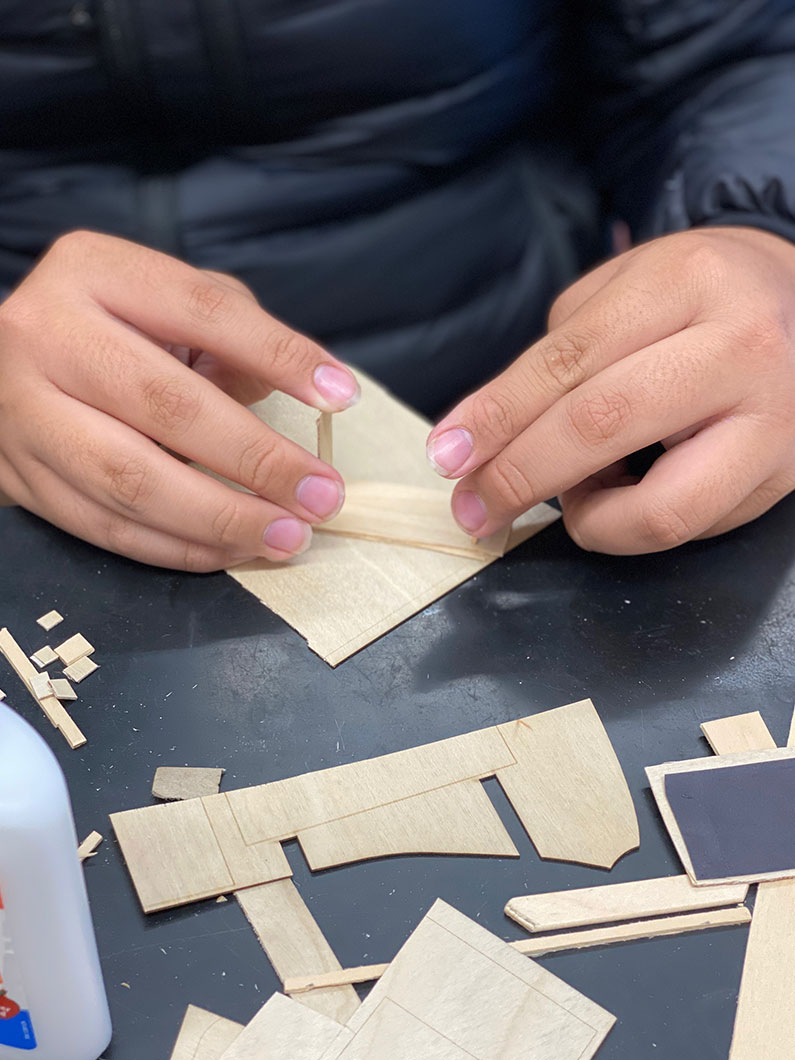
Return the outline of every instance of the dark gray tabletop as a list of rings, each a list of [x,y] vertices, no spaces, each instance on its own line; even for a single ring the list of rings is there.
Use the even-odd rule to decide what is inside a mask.
[[[310,652],[297,634],[224,575],[191,576],[150,569],[102,553],[15,509],[0,510],[0,618],[30,651],[45,641],[33,620],[55,606],[96,645],[101,669],[83,684],[71,712],[89,737],[87,747],[72,753],[2,665],[0,677],[15,706],[45,734],[67,773],[80,837],[97,828],[107,839],[85,870],[116,1031],[106,1060],[166,1060],[189,1002],[245,1022],[280,984],[236,903],[206,902],[148,917],[141,914],[106,814],[150,803],[152,775],[159,764],[225,766],[224,790],[386,753],[508,720],[591,695],[624,766],[641,822],[641,846],[609,873],[574,865],[541,862],[495,782],[486,783],[522,855],[520,859],[395,857],[311,875],[295,843],[287,846],[297,885],[344,965],[388,961],[437,896],[507,939],[522,934],[501,912],[507,899],[518,894],[678,873],[681,867],[651,801],[643,766],[709,753],[698,726],[704,720],[760,708],[779,744],[785,742],[795,691],[792,648],[795,629],[793,497],[756,523],[720,539],[652,557],[612,558],[582,553],[556,525],[333,671]],[[747,932],[733,928],[554,956],[541,963],[617,1015],[619,1021],[599,1054],[600,1060],[726,1060]]]

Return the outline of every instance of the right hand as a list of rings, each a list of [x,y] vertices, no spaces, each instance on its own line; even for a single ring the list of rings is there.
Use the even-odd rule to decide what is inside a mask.
[[[345,493],[341,476],[330,466],[267,427],[230,394],[251,401],[277,388],[323,411],[340,411],[358,400],[358,387],[352,373],[329,353],[265,313],[244,286],[232,278],[199,270],[166,255],[117,238],[84,231],[62,236],[0,308],[0,490],[32,512],[96,545],[150,564],[196,571],[216,570],[257,556],[280,562],[305,550],[311,541],[311,524],[325,521],[338,511]],[[238,492],[171,456],[159,444],[253,491]]]

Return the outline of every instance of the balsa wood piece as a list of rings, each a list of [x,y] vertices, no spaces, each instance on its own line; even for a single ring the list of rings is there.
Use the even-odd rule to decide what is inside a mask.
[[[509,946],[441,901],[437,901],[360,1007],[348,1021],[347,1027],[358,1035],[385,1001],[390,1001],[471,1056],[483,1060],[586,1060],[594,1055],[615,1021],[613,1016],[549,972],[513,951]]]
[[[341,512],[333,519],[316,527],[320,531],[361,539],[432,550],[470,558],[500,557],[504,553],[510,532],[510,526],[483,540],[473,539],[458,527],[451,514],[449,497],[437,489],[384,482],[346,482],[346,498]]]
[[[50,680],[50,685],[52,689],[52,693],[61,701],[73,701],[78,699],[77,695],[67,679],[56,678]]]
[[[228,569],[229,575],[305,637],[310,647],[333,667],[482,570],[494,557],[469,558],[385,543],[317,533],[310,551],[285,565],[258,561]],[[454,484],[441,479],[427,464],[424,446],[431,424],[406,407],[362,373],[357,373],[362,389],[362,402],[334,418],[334,463],[347,481],[387,482],[435,490],[449,499]],[[282,394],[274,394],[251,409],[279,432],[312,450],[316,444],[316,412]],[[560,518],[560,512],[542,503],[515,522],[506,547],[511,549]],[[383,439],[383,445],[374,445],[374,439]]]
[[[81,861],[93,856],[103,840],[103,836],[96,831],[92,831],[89,835],[78,847],[78,856]]]
[[[267,842],[250,845],[245,844],[224,793],[202,799],[202,803],[233,881],[235,889],[252,886],[291,877],[292,870],[279,842]]]
[[[6,697],[6,696],[5,692],[0,689],[0,701],[4,700]]]
[[[332,466],[334,462],[333,455],[333,421],[332,414],[324,412],[319,415],[317,422],[317,454],[320,460]]]
[[[63,621],[63,616],[56,610],[51,610],[36,620],[38,625],[40,625],[45,631],[49,631]]]
[[[638,821],[627,783],[609,738],[591,701],[585,700],[498,727],[517,764],[498,770],[497,777],[542,858],[571,861],[610,869],[620,857],[639,845]]]
[[[740,906],[662,917],[588,929],[537,936],[508,943],[509,947],[521,955],[539,957],[548,954],[582,949],[605,945],[674,935],[722,927],[747,925],[752,919],[750,911],[743,905]],[[283,988],[295,997],[315,990],[345,984],[360,984],[382,978],[390,964],[374,964],[345,969],[341,971],[286,978]]]
[[[51,697],[55,694],[50,679],[49,673],[45,671],[41,673],[35,673],[31,676],[30,681],[31,688],[34,695],[40,702],[43,699]]]
[[[310,1008],[279,993],[275,993],[223,1054],[219,1060],[316,1060],[341,1037],[347,1042],[353,1036],[340,1023]]]
[[[111,815],[111,821],[122,848],[144,911],[150,912],[232,891],[235,885],[201,800],[186,800]]]
[[[490,728],[364,761],[351,763],[262,785],[231,791],[226,795],[246,843],[288,839],[308,828],[416,795],[463,780],[490,776],[515,760],[495,728]]]
[[[93,646],[82,634],[78,633],[55,647],[54,650],[65,666],[71,666],[79,660],[93,653],[95,650]]]
[[[748,885],[742,884],[707,888],[694,886],[686,874],[662,878],[531,895],[512,898],[505,906],[505,914],[531,932],[560,930],[594,924],[605,924],[647,917],[659,916],[740,904],[745,901]]]
[[[723,718],[701,724],[701,730],[713,751],[717,754],[774,749],[776,745],[761,715],[757,710],[746,714]]]
[[[224,770],[223,768],[189,767],[177,767],[161,766],[156,769],[152,787],[153,797],[168,801],[210,796],[218,793]]]
[[[795,747],[795,712],[794,710],[790,726],[787,744],[787,746],[791,747]]]
[[[98,669],[98,665],[90,658],[86,656],[80,659],[76,662],[64,668],[64,674],[71,680],[79,683]]]
[[[186,1011],[177,1041],[171,1054],[170,1060],[220,1060],[228,1048],[243,1030],[243,1025],[223,1018],[200,1008],[190,1005]]]
[[[761,882],[765,880],[776,880],[795,875],[795,865],[792,871],[754,874],[716,879],[700,879],[696,877],[688,849],[667,798],[665,788],[665,778],[671,774],[719,768],[795,758],[795,747],[768,751],[722,754],[714,758],[703,758],[662,764],[646,768],[646,773],[660,813],[679,856],[692,882],[697,886],[712,886],[717,885]]]
[[[473,1054],[460,1048],[443,1035],[432,1029],[411,1013],[386,998],[372,1013],[357,1034],[346,1041],[342,1035],[320,1056],[320,1060],[421,1060],[472,1060]]]
[[[236,896],[277,974],[283,980],[288,976],[301,975],[313,971],[338,971],[341,966],[315,920],[291,880],[281,880],[235,892]],[[311,996],[300,1000],[320,1013],[340,1023],[346,1023],[359,1007],[359,1000],[355,990],[350,985],[314,992]]]
[[[37,670],[19,646],[6,627],[0,631],[0,651],[10,664],[24,684],[28,691],[39,704],[52,724],[61,731],[72,750],[86,744],[86,738],[57,698],[51,695],[38,700],[31,684],[33,676],[38,676]]]
[[[46,645],[30,656],[31,660],[40,668],[51,664],[58,661],[58,657],[50,646]]]
[[[310,868],[316,870],[376,857],[416,853],[430,853],[514,857],[520,855],[479,780],[466,780],[461,782],[310,828],[298,833],[298,838]]]

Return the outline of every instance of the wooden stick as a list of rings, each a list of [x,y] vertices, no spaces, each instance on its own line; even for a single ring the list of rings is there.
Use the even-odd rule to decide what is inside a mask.
[[[660,937],[713,928],[748,924],[751,920],[751,913],[745,905],[737,907],[654,919],[625,924],[524,939],[509,943],[513,948],[527,956],[535,956],[614,943]],[[320,988],[368,982],[379,978],[388,970],[389,964],[377,964],[308,976],[286,978],[283,985],[286,993],[299,994]]]
[[[70,747],[74,750],[87,742],[84,735],[55,695],[37,699],[31,683],[32,676],[37,676],[38,672],[10,633],[6,627],[0,631],[0,651],[23,682],[27,690],[44,711],[51,723],[62,732]]]
[[[103,836],[96,831],[92,831],[90,835],[79,845],[77,853],[82,862],[93,855],[100,844],[103,840]]]

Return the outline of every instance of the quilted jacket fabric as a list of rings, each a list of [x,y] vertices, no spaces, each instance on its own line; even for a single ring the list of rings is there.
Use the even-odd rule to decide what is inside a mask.
[[[270,311],[378,375],[406,399],[431,414],[496,370],[539,334],[552,296],[604,250],[605,221],[614,215],[629,221],[637,238],[700,224],[752,223],[795,238],[795,3],[783,0],[78,0],[0,0],[0,296],[10,290],[58,233],[82,227],[114,233],[241,277]]]

